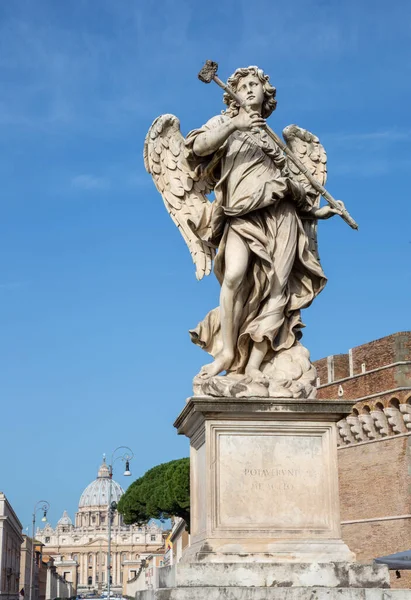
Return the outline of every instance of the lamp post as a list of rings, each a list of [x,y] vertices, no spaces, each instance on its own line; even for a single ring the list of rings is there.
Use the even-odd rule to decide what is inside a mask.
[[[134,456],[132,450],[126,446],[120,446],[114,450],[109,466],[109,483],[108,506],[108,542],[107,565],[107,598],[110,600],[111,586],[111,580],[110,576],[111,570],[111,527],[115,512],[117,508],[117,503],[112,500],[112,487],[113,467],[115,460],[121,459],[125,464],[125,470],[123,474],[125,476],[132,476],[128,465]],[[115,458],[114,459],[116,453],[119,450],[127,451]]]
[[[35,536],[35,528],[36,512],[40,510],[43,512],[43,516],[41,520],[43,522],[47,522],[47,513],[50,507],[50,505],[47,501],[43,500],[39,500],[34,506],[32,518],[32,551],[30,571],[30,581],[29,596],[29,600],[33,600],[33,573],[35,557],[35,546],[34,542]]]

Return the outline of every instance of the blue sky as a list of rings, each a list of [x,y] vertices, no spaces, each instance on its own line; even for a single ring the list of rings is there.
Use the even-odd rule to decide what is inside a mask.
[[[188,250],[169,217],[142,163],[142,148],[146,130],[159,114],[169,112],[179,116],[184,134],[222,109],[220,90],[197,81],[197,73],[207,57],[220,63],[220,77],[226,78],[238,67],[256,63],[267,71],[277,89],[278,106],[269,123],[278,132],[293,122],[317,134],[328,151],[329,191],[344,202],[361,227],[356,233],[338,218],[320,224],[320,253],[329,284],[305,315],[305,343],[316,359],[410,327],[411,202],[408,179],[411,166],[410,70],[411,5],[408,1],[330,0],[298,0],[288,4],[274,0],[211,0],[205,4],[186,0],[78,0],[71,2],[45,0],[0,2],[0,346],[2,417],[0,488],[7,494],[26,528],[35,502],[43,497],[51,503],[50,520],[53,524],[65,508],[73,517],[82,489],[95,477],[102,455],[125,443],[137,454],[131,466],[136,477],[154,465],[188,454],[188,444],[171,426],[191,391],[191,379],[209,357],[190,343],[187,332],[218,302],[218,287],[212,276],[198,284]],[[119,466],[115,478],[124,486]]]

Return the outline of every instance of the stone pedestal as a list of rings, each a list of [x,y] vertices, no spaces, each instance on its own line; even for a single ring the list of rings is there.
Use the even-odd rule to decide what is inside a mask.
[[[289,399],[233,399],[202,397],[192,397],[175,423],[179,433],[188,435],[191,445],[191,547],[184,557],[185,562],[277,562],[319,563],[353,561],[355,557],[341,540],[337,468],[336,422],[350,412],[352,405],[350,401],[299,400]]]
[[[181,562],[171,569],[165,568],[160,575],[159,589],[137,594],[136,600],[317,600],[411,600],[411,592],[401,590],[389,591],[388,571],[385,565],[362,565],[355,562],[355,557],[341,539],[338,484],[336,422],[345,417],[352,408],[352,401],[305,400],[264,398],[231,399],[196,396],[190,399],[174,424],[179,433],[189,437],[191,446],[191,546],[185,553]]]

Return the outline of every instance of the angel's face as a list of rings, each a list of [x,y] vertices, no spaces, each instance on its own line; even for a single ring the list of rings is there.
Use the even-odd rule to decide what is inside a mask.
[[[260,112],[264,101],[264,90],[263,85],[257,76],[250,74],[239,80],[237,88],[237,94],[245,104],[246,106],[250,106],[252,109]]]

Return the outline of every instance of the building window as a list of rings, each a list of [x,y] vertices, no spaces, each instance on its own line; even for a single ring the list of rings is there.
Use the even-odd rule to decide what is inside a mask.
[[[156,541],[156,535],[153,534],[149,537],[151,537],[151,541]]]
[[[78,555],[77,554],[73,554],[73,557],[72,557],[74,561],[78,561]]]
[[[96,522],[96,518],[94,515],[92,518],[92,523],[95,523]]]
[[[105,515],[101,515],[101,523],[105,523]]]
[[[46,537],[45,539],[45,543],[50,543],[50,537]]]
[[[88,576],[88,585],[91,586],[93,582],[92,577],[93,576]]]

